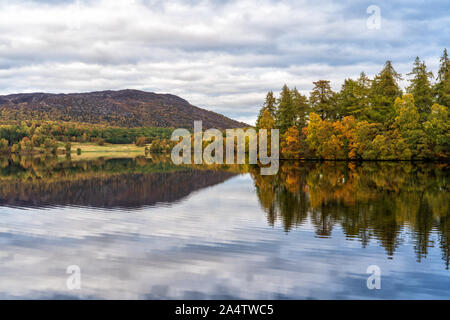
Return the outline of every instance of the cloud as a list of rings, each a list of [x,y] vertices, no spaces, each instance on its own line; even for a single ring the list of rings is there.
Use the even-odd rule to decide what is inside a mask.
[[[337,90],[345,77],[353,77],[363,70],[371,76],[378,71],[386,59],[391,59],[400,73],[407,73],[416,55],[426,60],[430,67],[437,69],[439,55],[449,40],[450,28],[449,5],[444,1],[395,1],[379,4],[381,11],[381,29],[371,30],[366,27],[368,1],[260,1],[243,0],[239,1],[131,1],[86,1],[0,1],[0,93],[35,91],[68,92],[131,88],[178,94],[196,105],[242,120],[253,122],[267,90],[277,91],[285,83],[306,93],[311,89],[313,81],[323,78],[331,80]]]

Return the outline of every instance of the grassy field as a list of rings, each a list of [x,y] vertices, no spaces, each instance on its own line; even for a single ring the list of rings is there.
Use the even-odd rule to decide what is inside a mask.
[[[94,143],[72,143],[71,152],[73,154],[77,152],[77,149],[81,149],[82,154],[85,153],[110,153],[114,152],[129,153],[140,153],[145,154],[145,147],[139,147],[134,144],[106,144],[102,146],[98,145]]]

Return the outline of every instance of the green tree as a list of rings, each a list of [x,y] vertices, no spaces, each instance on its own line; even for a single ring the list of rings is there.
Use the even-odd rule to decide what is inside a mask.
[[[415,104],[414,98],[412,94],[406,94],[401,98],[397,98],[395,102],[395,108],[396,114],[395,121],[395,125],[398,129],[402,137],[407,143],[412,157],[422,156],[423,144],[424,133],[421,127],[420,120],[420,116]]]
[[[322,120],[329,119],[327,120],[332,120],[338,118],[338,114],[335,102],[335,94],[331,88],[330,81],[326,80],[320,80],[312,83],[315,85],[310,95],[310,102],[312,111],[320,116]]]
[[[370,111],[370,119],[376,122],[387,123],[391,119],[394,114],[394,103],[396,98],[402,95],[401,90],[397,82],[402,79],[400,74],[396,72],[392,65],[391,61],[388,60],[381,71],[373,80],[371,88],[371,97],[370,102],[372,107]]]
[[[281,134],[284,134],[288,129],[290,127],[294,125],[296,120],[296,112],[295,112],[291,90],[289,89],[287,85],[284,85],[280,94],[278,101],[278,108],[276,116],[276,125],[279,129]]]
[[[444,49],[444,53],[440,60],[440,66],[437,77],[437,81],[434,87],[435,98],[437,103],[446,107],[450,107],[450,60],[448,56],[447,49]]]
[[[425,62],[420,61],[419,57],[416,57],[414,64],[413,71],[407,75],[414,76],[409,80],[410,84],[407,89],[407,92],[412,94],[414,97],[415,104],[422,119],[426,119],[428,113],[430,113],[433,100],[433,92],[430,80],[433,76],[432,72],[428,71]]]
[[[355,110],[358,110],[360,102],[356,95],[357,87],[358,86],[357,81],[350,79],[345,79],[340,91],[337,96],[337,102],[341,111],[341,115],[344,116],[355,115]]]
[[[307,117],[309,113],[310,109],[310,108],[307,97],[301,94],[297,89],[298,88],[294,88],[291,92],[293,108],[293,110],[295,114],[295,124],[298,128],[302,128],[306,127],[307,123]]]
[[[66,154],[70,154],[71,152],[71,148],[72,146],[70,142],[66,142],[65,145],[65,150]]]
[[[260,127],[260,120],[265,110],[267,110],[273,118],[275,118],[277,110],[276,99],[272,91],[271,91],[267,93],[265,102],[260,110],[260,112],[256,121],[256,128],[259,129]]]
[[[450,157],[450,123],[448,109],[447,107],[438,104],[434,104],[426,122],[424,122],[423,127],[425,132],[425,136],[427,140],[427,149],[430,153],[430,157]]]

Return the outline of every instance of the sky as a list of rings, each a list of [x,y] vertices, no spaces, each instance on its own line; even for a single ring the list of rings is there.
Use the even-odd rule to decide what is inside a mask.
[[[104,90],[134,89],[178,95],[195,105],[253,125],[267,92],[271,90],[278,93],[284,83],[306,94],[313,88],[312,82],[322,79],[330,80],[333,88],[338,91],[345,78],[356,78],[362,70],[371,77],[378,73],[387,59],[392,60],[395,68],[405,78],[400,85],[405,86],[415,57],[419,56],[436,75],[440,57],[444,48],[450,48],[450,2],[446,0],[337,1],[275,0],[198,1],[194,0],[134,0],[10,1],[0,0],[0,94],[24,92],[41,92],[62,93]]]

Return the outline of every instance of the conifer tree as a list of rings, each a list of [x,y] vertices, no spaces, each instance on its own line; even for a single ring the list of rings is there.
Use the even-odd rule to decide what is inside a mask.
[[[295,114],[295,121],[294,125],[300,130],[302,128],[306,127],[307,123],[307,119],[310,109],[307,97],[303,95],[295,88],[294,88],[291,93],[293,106],[293,110]]]
[[[291,91],[286,84],[283,87],[278,100],[278,108],[276,116],[276,124],[279,129],[281,134],[283,134],[290,127],[294,125],[296,119],[293,101],[292,95]]]
[[[335,99],[335,94],[331,88],[330,81],[326,80],[320,80],[312,83],[315,85],[310,95],[310,102],[312,110],[320,116],[322,120],[328,119],[331,120],[336,119],[338,115],[336,108]]]
[[[450,60],[448,56],[447,49],[444,49],[444,53],[440,60],[440,66],[437,77],[437,81],[434,87],[435,98],[437,103],[446,107],[450,107]]]
[[[409,80],[410,84],[407,89],[407,92],[413,94],[414,98],[415,104],[422,119],[426,119],[426,115],[431,112],[431,108],[433,101],[433,92],[430,80],[433,76],[432,72],[427,71],[426,66],[424,62],[420,61],[419,57],[416,57],[413,68],[412,72],[408,74],[414,76]]]
[[[388,60],[381,71],[375,78],[372,83],[371,90],[371,104],[370,117],[372,121],[384,123],[391,121],[394,114],[394,103],[396,98],[401,96],[402,92],[397,82],[402,79],[400,74],[396,72],[392,65],[391,61]]]
[[[256,122],[256,128],[259,129],[260,127],[260,123],[262,115],[266,109],[273,118],[275,117],[277,108],[276,103],[276,99],[272,91],[271,91],[267,93],[265,102],[264,103],[261,109]]]
[[[340,112],[340,118],[351,115],[360,120],[364,120],[368,118],[368,112],[370,105],[369,101],[370,87],[370,80],[363,71],[357,80],[349,79],[344,80],[341,90],[337,96],[338,109]]]

